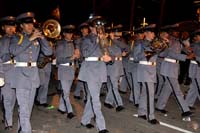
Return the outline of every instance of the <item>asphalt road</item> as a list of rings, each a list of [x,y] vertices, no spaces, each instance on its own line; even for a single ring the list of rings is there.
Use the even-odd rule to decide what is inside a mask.
[[[166,110],[170,111],[169,112],[167,117],[163,116],[164,115],[158,112],[155,112],[157,119],[163,123],[159,125],[152,125],[146,121],[132,115],[137,114],[137,108],[133,104],[129,102],[128,97],[129,97],[129,93],[125,94],[122,94],[125,110],[116,113],[115,109],[108,109],[102,104],[102,110],[105,117],[107,129],[108,129],[110,133],[182,133],[180,132],[187,133],[193,132],[196,133],[200,133],[199,125],[200,123],[200,105],[198,100],[195,105],[196,109],[192,117],[192,121],[188,122],[182,121],[181,112],[175,100],[173,94],[169,99]],[[83,111],[84,104],[83,100],[77,100],[73,98],[73,90],[70,97],[76,116],[72,119],[67,119],[66,114],[62,114],[57,111],[59,96],[58,94],[53,95],[49,95],[48,98],[49,103],[55,106],[55,108],[49,110],[43,107],[38,106],[34,106],[31,121],[32,125],[33,133],[97,133],[96,128],[91,129],[87,129],[81,126],[80,122]],[[12,131],[5,131],[2,122],[0,125],[0,133],[16,133],[17,125],[17,105],[14,112],[14,125]],[[49,90],[49,94],[53,94],[58,91],[52,88]],[[187,90],[187,86],[182,86],[183,91]],[[105,96],[101,96],[102,103],[104,102]],[[165,124],[170,124],[171,128],[164,125]],[[0,120],[2,117],[2,111],[0,114]]]

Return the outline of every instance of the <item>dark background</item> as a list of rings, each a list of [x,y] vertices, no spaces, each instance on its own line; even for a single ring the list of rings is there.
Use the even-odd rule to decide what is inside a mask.
[[[151,23],[155,23],[161,25],[172,24],[180,21],[191,20],[197,20],[196,13],[196,9],[197,7],[193,4],[193,0],[1,0],[0,5],[0,18],[5,16],[10,15],[16,16],[24,12],[31,11],[35,13],[37,21],[44,21],[52,17],[51,12],[57,7],[61,8],[60,9],[61,18],[60,22],[62,26],[63,25],[71,23],[77,26],[81,23],[87,20],[91,13],[95,13],[96,15],[100,15],[105,17],[110,24],[112,21],[115,25],[119,23],[123,24],[125,29],[131,29],[132,25],[138,27],[142,21],[145,16],[146,22]]]

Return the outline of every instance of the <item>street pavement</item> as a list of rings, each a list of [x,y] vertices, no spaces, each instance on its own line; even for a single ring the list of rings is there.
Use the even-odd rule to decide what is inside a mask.
[[[106,126],[110,133],[192,133],[192,132],[196,133],[200,133],[199,125],[200,123],[200,105],[198,99],[195,104],[196,110],[193,111],[194,115],[191,117],[192,121],[188,122],[182,121],[181,112],[177,104],[173,95],[170,97],[166,108],[169,112],[167,117],[162,114],[158,112],[155,112],[156,118],[163,124],[153,125],[144,120],[136,117],[133,115],[137,113],[137,108],[132,104],[134,103],[129,102],[129,92],[125,94],[121,94],[124,104],[125,109],[117,113],[115,109],[110,109],[106,108],[103,104],[105,96],[101,96],[102,106],[102,111],[106,122]],[[70,97],[74,110],[76,117],[69,119],[67,118],[67,114],[62,114],[57,111],[58,104],[59,100],[59,96],[56,90],[51,88],[49,91],[48,102],[56,108],[48,109],[44,107],[34,105],[31,119],[32,129],[33,133],[98,133],[97,128],[88,129],[84,128],[86,127],[81,126],[80,122],[84,107],[84,103],[82,99],[80,100],[74,99],[73,94],[73,89],[72,89]],[[16,133],[17,125],[17,115],[18,117],[17,108],[17,104],[14,111],[14,123],[12,131],[5,131],[4,128],[3,123],[0,124],[0,133]],[[181,86],[184,93],[187,90],[188,86],[182,86]],[[2,111],[0,114],[0,120],[2,117]],[[95,125],[94,119],[92,122]]]

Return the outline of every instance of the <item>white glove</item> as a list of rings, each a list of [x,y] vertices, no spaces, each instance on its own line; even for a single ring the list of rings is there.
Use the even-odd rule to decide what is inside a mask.
[[[0,86],[3,86],[5,83],[4,78],[0,78]]]

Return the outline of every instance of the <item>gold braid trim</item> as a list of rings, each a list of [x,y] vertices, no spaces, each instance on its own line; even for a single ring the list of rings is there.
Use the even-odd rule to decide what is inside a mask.
[[[20,45],[21,45],[22,41],[23,41],[24,37],[22,34],[18,34],[19,38],[19,40],[17,44]]]

